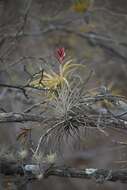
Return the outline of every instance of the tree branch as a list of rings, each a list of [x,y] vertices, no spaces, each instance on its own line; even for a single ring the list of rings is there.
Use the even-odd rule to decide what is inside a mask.
[[[46,177],[50,176],[51,175],[62,177],[69,177],[76,178],[91,179],[95,178],[97,182],[99,182],[103,183],[105,181],[113,181],[111,182],[120,181],[126,183],[127,183],[127,170],[117,170],[113,171],[109,169],[103,169],[87,168],[81,169],[73,168],[60,167],[56,168],[52,168],[46,173]]]
[[[25,86],[13,85],[0,83],[0,87],[9,88],[16,89],[22,91],[25,97],[28,98],[28,94],[27,96],[26,91],[24,87]]]
[[[27,87],[28,89],[32,89],[44,91],[47,91],[49,89],[37,87],[33,87],[28,84],[23,86],[18,85],[14,85],[8,84],[0,83],[0,87],[6,88],[10,88],[20,90],[27,99],[29,98],[27,93],[26,92]]]
[[[108,181],[114,182],[119,181],[123,183],[127,183],[127,169],[112,170],[108,169],[102,169],[88,168],[80,169],[63,166],[49,166],[49,168],[45,170],[40,168],[38,165],[23,165],[25,166],[20,165],[15,162],[8,162],[4,160],[5,161],[0,161],[0,173],[6,176],[7,175],[14,176],[18,175],[23,176],[25,175],[28,179],[29,180],[37,180],[37,174],[42,173],[43,178],[46,178],[50,176],[67,177],[75,178],[90,179],[95,179],[96,181],[97,182],[102,183]]]
[[[45,118],[41,116],[34,114],[20,113],[15,113],[12,112],[8,113],[0,113],[0,123],[15,122],[29,122],[27,121],[36,122],[40,122],[44,121]]]

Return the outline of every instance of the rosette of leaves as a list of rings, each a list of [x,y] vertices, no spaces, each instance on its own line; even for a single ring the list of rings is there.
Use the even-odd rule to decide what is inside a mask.
[[[57,50],[55,55],[59,64],[59,68],[58,72],[56,72],[52,69],[48,71],[44,71],[34,76],[32,80],[30,81],[29,85],[36,88],[44,88],[48,93],[47,92],[48,97],[53,98],[51,97],[56,97],[58,96],[58,92],[57,91],[61,89],[63,85],[67,85],[65,86],[69,87],[69,82],[72,77],[72,73],[80,67],[85,67],[84,65],[73,63],[73,60],[69,60],[65,62],[64,60],[65,56],[65,50],[66,49],[62,48],[57,49]]]

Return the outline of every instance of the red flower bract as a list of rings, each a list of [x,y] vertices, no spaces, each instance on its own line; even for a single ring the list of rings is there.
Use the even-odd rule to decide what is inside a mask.
[[[64,59],[65,55],[65,48],[58,48],[56,51],[56,57],[60,63],[62,63]]]

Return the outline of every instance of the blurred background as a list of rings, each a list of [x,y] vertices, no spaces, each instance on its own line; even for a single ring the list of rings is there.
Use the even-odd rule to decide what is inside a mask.
[[[127,97],[127,21],[127,0],[83,0],[79,1],[73,0],[15,0],[0,0],[0,83],[4,83],[16,85],[23,85],[29,80],[29,74],[24,71],[24,65],[30,73],[35,74],[43,66],[44,62],[41,58],[43,58],[55,69],[55,62],[53,58],[55,49],[59,47],[65,47],[66,53],[68,58],[74,58],[79,63],[87,65],[88,70],[83,74],[87,76],[90,68],[94,71],[91,79],[88,84],[88,88],[101,86],[105,86],[111,90],[114,94],[118,94]],[[67,165],[79,168],[85,167],[106,168],[125,168],[127,156],[126,138],[127,132],[119,129],[114,130],[109,128],[107,131],[108,135],[90,129],[77,140],[73,141],[73,146],[68,144],[63,146],[62,158],[58,161]],[[127,186],[118,182],[112,183],[98,184],[91,180],[89,181],[81,179],[76,179],[51,177],[39,182],[34,182],[27,185],[26,189],[30,190],[39,189],[53,189],[60,190],[71,189],[76,190],[81,189],[90,190],[94,189],[119,190],[125,190]],[[36,103],[41,99],[36,94],[29,92],[31,98],[27,100],[19,91],[5,88],[0,88],[0,107],[9,112],[23,112],[26,108],[34,103]],[[39,137],[39,132],[44,124],[34,124],[30,123],[24,124],[16,124],[10,123],[8,124],[1,124],[0,133],[0,142],[1,146],[8,145],[14,146],[18,151],[20,144],[16,139],[20,127],[24,126],[37,128],[34,132],[35,142]],[[113,143],[115,140],[126,143],[123,145]]]

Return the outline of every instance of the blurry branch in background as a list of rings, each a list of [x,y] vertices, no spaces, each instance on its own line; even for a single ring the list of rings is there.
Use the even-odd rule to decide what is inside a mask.
[[[22,24],[20,29],[19,29],[18,33],[22,32],[23,34],[25,26],[27,22],[27,20],[30,10],[32,4],[32,0],[27,1],[27,4],[25,5],[25,9],[23,17],[23,24]]]
[[[116,16],[114,17],[118,16],[123,18],[127,18],[127,14],[119,12],[116,12],[105,7],[96,7],[91,9],[93,10],[90,12],[97,11],[102,12],[100,11],[107,13],[109,15]]]
[[[0,113],[0,123],[15,122],[25,122],[29,121],[36,122],[40,122],[44,121],[45,118],[42,116],[40,116],[36,114],[19,113],[15,113],[11,112],[9,113]]]
[[[29,164],[23,166],[15,162],[10,162],[3,160],[1,160],[0,163],[0,173],[6,176],[21,176],[21,177],[25,176],[27,180],[27,182],[34,180],[38,180],[47,178],[51,176],[66,177],[73,178],[77,178],[90,180],[90,179],[94,180],[98,183],[103,183],[108,181],[110,182],[114,182],[119,181],[122,183],[127,183],[127,170],[125,169],[114,170],[106,169],[88,168],[80,169],[63,166],[56,166],[53,164],[48,165],[46,168],[43,165],[42,167],[38,165],[34,164],[29,165]]]
[[[0,111],[4,112],[5,114],[7,112],[4,108],[0,107]]]
[[[37,37],[42,35],[56,30],[68,32],[66,33],[73,33],[77,35],[86,39],[93,40],[100,40],[111,43],[115,43],[117,42],[109,37],[107,37],[102,34],[98,34],[94,32],[86,32],[84,33],[76,31],[73,30],[64,26],[64,23],[63,25],[61,24],[56,24],[56,26],[53,22],[53,24],[51,24],[46,28],[41,31],[42,32],[30,33],[22,33],[24,34],[20,33],[17,36],[18,37],[20,38],[25,37],[29,37],[29,36],[33,37]],[[16,36],[15,34],[9,34],[11,35],[7,34],[9,35],[5,36],[5,40],[7,38],[15,38]],[[124,43],[123,42],[119,42],[119,45],[124,45]]]
[[[14,48],[18,38],[18,34],[19,35],[24,33],[24,30],[26,25],[30,10],[32,4],[32,0],[28,0],[26,5],[24,5],[25,9],[24,7],[24,11],[21,12],[23,12],[21,16],[22,20],[18,23],[19,27],[18,25],[17,28],[14,33],[14,37],[13,35],[11,36],[10,36],[4,32],[4,29],[2,33],[1,30],[2,32],[2,27],[1,25],[0,42],[0,49],[2,49],[2,48],[6,42],[8,43],[8,40],[10,40],[10,44],[8,44],[7,45],[7,47],[4,52],[3,50],[0,56],[0,62],[3,63],[4,63],[4,57],[8,55],[10,51],[13,51],[13,47]],[[10,27],[9,23],[7,23],[7,27],[8,26]],[[11,27],[13,28],[13,24]],[[5,25],[2,26],[5,27]],[[11,21],[10,22],[11,24]],[[16,24],[15,25],[16,27]]]
[[[120,46],[125,46],[125,43],[121,42],[118,42],[113,39],[109,37],[104,36],[101,34],[99,34],[94,32],[90,32],[86,33],[88,32],[83,33],[76,31],[73,30],[63,26],[58,25],[60,26],[51,25],[51,26],[43,31],[42,32],[46,33],[54,31],[54,30],[64,32],[68,34],[74,34],[84,39],[89,40],[87,41],[91,44],[89,45],[95,46],[99,46],[104,49],[107,50],[108,50],[114,54],[116,56],[120,58],[125,62],[127,61],[127,57],[122,54],[117,47],[116,49],[115,46],[116,44]],[[31,35],[33,35],[32,33]]]
[[[43,57],[27,56],[23,56],[16,61],[10,65],[11,67],[22,63],[23,61],[28,60],[40,61],[42,63],[47,64],[47,62],[45,58]],[[27,70],[26,66],[24,64],[24,70],[29,76],[30,74]]]
[[[104,49],[109,51],[115,55],[117,57],[121,59],[125,62],[127,61],[127,57],[120,52],[118,46],[118,45],[124,47],[127,45],[123,42],[120,42],[113,39],[109,37],[104,36],[103,34],[99,34],[95,32],[86,32],[84,33],[76,31],[72,29],[68,28],[63,25],[59,24],[61,25],[50,24],[49,26],[42,31],[38,33],[20,33],[12,35],[8,35],[7,38],[24,38],[31,37],[35,38],[40,36],[45,35],[51,32],[55,31],[59,31],[64,32],[68,34],[73,34],[88,41],[92,46],[99,46]],[[117,47],[115,47],[116,45],[117,43]],[[6,40],[6,37],[5,38]]]
[[[45,35],[51,32],[56,31],[64,32],[67,34],[73,34],[88,41],[91,46],[98,46],[102,48],[103,49],[107,50],[117,57],[124,61],[125,64],[127,61],[127,57],[120,51],[118,46],[126,48],[127,44],[125,42],[121,42],[113,39],[114,38],[109,37],[102,33],[90,32],[80,32],[65,26],[67,24],[60,20],[57,21],[59,22],[49,22],[47,27],[41,31],[39,32],[28,33],[24,31],[25,26],[29,15],[30,7],[31,9],[32,0],[30,0],[29,2],[28,0],[28,5],[27,5],[23,15],[23,20],[19,29],[14,33],[2,35],[2,37],[0,41],[0,48],[6,41],[6,39],[10,39],[13,41],[17,40],[21,38],[33,37],[34,38]],[[95,6],[95,10],[108,12],[112,15],[114,16],[117,15],[117,13],[114,13],[105,8],[96,8]],[[0,60],[2,64],[4,61],[4,55],[8,53],[6,52],[4,52],[4,54],[0,56]],[[118,15],[126,17],[127,15],[118,13],[119,14]],[[92,10],[90,14],[92,14],[92,11],[94,11],[94,8],[92,8]]]

